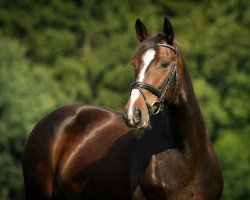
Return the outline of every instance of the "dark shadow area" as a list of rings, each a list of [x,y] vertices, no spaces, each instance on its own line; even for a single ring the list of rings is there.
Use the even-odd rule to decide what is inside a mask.
[[[153,154],[157,154],[172,148],[178,148],[178,147],[170,133],[170,128],[165,127],[169,123],[162,123],[162,115],[158,115],[153,117],[152,124],[152,130],[146,131],[144,137],[138,139],[133,131],[129,132],[117,140],[112,147],[106,156],[92,164],[79,173],[75,175],[75,180],[77,183],[81,183],[85,182],[84,189],[82,193],[82,199],[130,199],[137,186],[141,184],[142,179],[151,157]],[[163,132],[163,130],[169,130],[168,132]]]

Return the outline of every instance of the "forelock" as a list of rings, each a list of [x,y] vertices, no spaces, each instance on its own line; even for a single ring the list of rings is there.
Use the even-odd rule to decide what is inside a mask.
[[[163,34],[159,33],[157,34],[152,36],[143,42],[140,46],[136,51],[132,60],[133,63],[136,60],[140,59],[145,52],[150,49],[152,49],[156,50],[157,46],[158,43],[162,43],[164,41],[164,37]]]

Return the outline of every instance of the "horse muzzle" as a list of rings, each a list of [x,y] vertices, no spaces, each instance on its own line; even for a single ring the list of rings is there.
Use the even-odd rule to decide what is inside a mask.
[[[123,115],[124,120],[126,124],[129,128],[138,129],[136,130],[146,129],[148,125],[149,120],[149,116],[144,117],[142,116],[142,112],[139,108],[135,108],[131,114],[131,110],[129,113],[126,109]]]

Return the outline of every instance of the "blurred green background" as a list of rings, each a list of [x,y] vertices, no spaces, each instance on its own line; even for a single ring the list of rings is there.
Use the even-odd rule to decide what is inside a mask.
[[[107,106],[122,111],[129,96],[129,87],[134,78],[133,70],[130,63],[133,53],[139,44],[136,38],[134,27],[135,20],[139,18],[145,23],[151,33],[158,32],[161,28],[164,16],[169,17],[173,25],[178,42],[184,53],[200,105],[206,121],[207,129],[213,143],[223,171],[225,186],[222,199],[231,200],[245,200],[250,199],[250,98],[250,58],[249,54],[250,44],[249,36],[250,16],[249,1],[245,0],[212,1],[156,0],[147,0],[143,1],[133,0],[108,0],[104,1],[96,0],[1,0],[0,5],[0,200],[24,199],[24,189],[20,161],[23,146],[28,135],[37,121],[49,112],[63,105],[77,103]]]

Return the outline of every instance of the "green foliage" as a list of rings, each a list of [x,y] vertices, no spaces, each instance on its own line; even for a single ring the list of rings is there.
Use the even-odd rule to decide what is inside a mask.
[[[250,58],[248,53],[250,48],[249,35],[250,19],[249,4],[247,0],[211,1],[201,1],[147,0],[143,2],[130,0],[126,1],[116,0],[104,1],[90,0],[92,1],[74,0],[35,1],[1,0],[0,5],[0,168],[0,199],[24,199],[22,175],[20,165],[20,159],[23,145],[27,136],[36,122],[47,113],[58,107],[66,104],[81,103],[106,106],[122,111],[129,94],[129,86],[134,78],[133,68],[129,66],[132,54],[138,45],[134,29],[134,22],[138,17],[145,21],[150,32],[158,31],[161,27],[163,16],[168,16],[172,22],[178,42],[184,53],[191,75],[196,93],[206,122],[208,133],[215,145],[216,152],[223,170],[225,185],[223,199],[250,199],[250,169],[249,136],[250,106],[248,102],[250,94]]]
[[[216,142],[215,145],[218,159],[223,161],[222,168],[226,180],[224,184],[224,188],[223,199],[248,199],[250,195],[250,178],[249,167],[250,157],[249,153],[245,153],[249,146],[249,142],[245,140],[238,134],[233,132],[225,131]]]
[[[226,112],[221,106],[221,98],[217,90],[212,85],[207,82],[203,78],[199,77],[193,81],[194,87],[195,89],[196,87],[196,95],[199,101],[206,123],[206,127],[211,138],[214,139],[215,136],[216,138],[217,125],[219,124],[223,125],[227,124],[229,120]]]
[[[42,67],[31,68],[29,61],[25,57],[25,48],[20,45],[17,41],[1,36],[0,39],[0,72],[1,76],[0,83],[0,138],[0,166],[1,170],[0,177],[0,191],[10,195],[8,196],[15,199],[20,199],[23,195],[23,187],[21,170],[20,165],[20,159],[23,146],[28,133],[37,121],[45,114],[61,104],[66,103],[62,99],[66,99],[63,93],[58,92],[59,88],[54,81],[52,81],[51,76],[47,74],[47,70]]]

